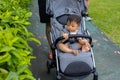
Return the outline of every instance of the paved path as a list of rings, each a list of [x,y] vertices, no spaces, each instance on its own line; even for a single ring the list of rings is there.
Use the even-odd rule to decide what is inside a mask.
[[[104,34],[104,33],[99,30],[96,26],[91,23],[93,22],[86,22],[86,25],[93,38],[94,46],[93,48],[95,57],[96,64],[99,75],[99,80],[120,80],[120,47],[119,47],[107,37]],[[37,38],[41,41],[42,45],[39,45],[35,43],[30,43],[34,50],[34,54],[36,57],[36,59],[32,60],[32,66],[30,67],[33,73],[37,80],[55,80],[55,75],[56,77],[55,70],[56,69],[53,69],[50,75],[46,74],[46,61],[48,57],[48,53],[49,49],[48,43],[45,36],[45,24],[40,23],[39,18],[38,9],[38,5],[37,0],[34,0],[34,4],[31,10],[33,13],[33,15],[31,19],[32,23],[33,23],[32,26],[29,30],[33,32]]]

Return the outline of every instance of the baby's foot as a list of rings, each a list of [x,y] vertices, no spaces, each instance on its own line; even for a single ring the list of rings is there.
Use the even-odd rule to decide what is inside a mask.
[[[81,45],[82,39],[82,38],[78,38],[78,41]]]
[[[78,50],[73,50],[73,53],[76,57],[78,53]]]
[[[82,52],[87,52],[91,49],[88,47],[84,47],[83,49],[82,47]]]

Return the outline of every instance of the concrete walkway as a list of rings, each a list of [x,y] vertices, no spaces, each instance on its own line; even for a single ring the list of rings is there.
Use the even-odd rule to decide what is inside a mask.
[[[93,36],[93,41],[94,45],[93,49],[95,57],[96,65],[99,75],[99,80],[120,80],[120,47],[119,47],[112,41],[107,37],[104,34],[104,33],[99,30],[96,26],[91,23],[93,22],[86,22],[87,29],[88,29],[91,34],[92,38]],[[39,19],[38,6],[37,0],[34,0],[34,4],[31,8],[31,10],[33,13],[33,15],[31,19],[32,25],[32,27],[28,29],[31,31],[35,34],[36,38],[38,38],[41,42],[43,44],[39,45],[35,43],[30,43],[34,50],[34,54],[36,57],[36,59],[32,60],[32,66],[30,68],[32,71],[34,75],[37,80],[56,80],[56,73],[54,68],[49,75],[46,72],[46,61],[48,57],[49,48],[47,40],[45,36],[45,24],[40,23]]]

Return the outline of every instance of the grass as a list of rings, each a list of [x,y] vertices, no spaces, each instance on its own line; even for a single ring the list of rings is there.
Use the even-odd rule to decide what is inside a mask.
[[[101,30],[110,38],[117,44],[120,46],[120,0],[90,0],[89,14],[91,18],[92,16],[93,22],[100,30]]]

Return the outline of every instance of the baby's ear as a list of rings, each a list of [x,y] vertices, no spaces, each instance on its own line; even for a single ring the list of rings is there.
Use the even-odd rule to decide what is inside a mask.
[[[78,24],[78,27],[80,27],[80,24]]]
[[[78,29],[80,26],[79,24]]]

